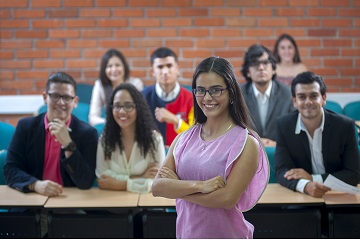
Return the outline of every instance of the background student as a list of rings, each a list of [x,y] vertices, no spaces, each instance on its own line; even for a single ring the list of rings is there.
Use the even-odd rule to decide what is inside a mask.
[[[132,85],[125,83],[117,87],[111,95],[107,110],[105,127],[98,144],[96,174],[98,178],[98,184],[101,189],[118,190],[125,190],[135,192],[149,192],[154,178],[165,157],[165,152],[163,140],[161,134],[155,131],[156,127],[145,99],[139,91]]]
[[[130,69],[128,64],[123,54],[119,51],[115,49],[109,49],[102,57],[99,75],[100,80],[96,80],[93,88],[90,106],[89,118],[89,122],[92,126],[106,122],[105,119],[102,115],[102,109],[106,107],[107,102],[113,89],[114,89],[122,83],[127,82],[132,84],[140,91],[142,91],[144,87],[142,81],[138,78],[134,78],[130,76]]]

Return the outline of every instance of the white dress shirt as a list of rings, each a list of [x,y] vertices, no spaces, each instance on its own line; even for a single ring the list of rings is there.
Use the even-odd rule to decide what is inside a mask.
[[[272,87],[272,81],[270,81],[269,85],[264,94],[259,91],[254,84],[252,84],[253,88],[254,94],[257,100],[257,102],[260,118],[261,124],[263,129],[265,129],[266,123],[266,118],[268,110],[269,104],[269,100]]]

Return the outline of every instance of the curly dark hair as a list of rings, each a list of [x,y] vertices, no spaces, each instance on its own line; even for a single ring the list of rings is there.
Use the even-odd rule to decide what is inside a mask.
[[[210,57],[203,60],[197,67],[193,75],[192,88],[195,89],[197,79],[201,73],[206,73],[213,72],[217,74],[222,77],[226,86],[229,90],[229,97],[232,102],[229,106],[229,113],[232,119],[236,124],[245,128],[251,129],[250,126],[251,121],[250,113],[248,109],[236,79],[235,71],[231,63],[225,59],[220,57]],[[196,98],[193,91],[194,107],[194,115],[196,123],[203,123],[207,121],[207,118],[197,103]]]
[[[125,149],[121,140],[121,129],[115,120],[113,114],[112,109],[112,105],[115,96],[118,91],[123,90],[128,91],[132,98],[136,106],[136,126],[135,139],[138,144],[141,151],[144,157],[150,152],[154,158],[155,154],[156,147],[155,142],[153,136],[153,131],[157,129],[156,125],[150,111],[150,107],[141,93],[132,85],[128,83],[124,83],[116,87],[111,94],[110,99],[106,107],[106,122],[103,133],[101,139],[101,143],[103,147],[104,151],[105,159],[110,159],[113,151],[115,150],[116,144],[119,146],[121,152]]]
[[[282,40],[286,39],[290,41],[293,45],[295,50],[295,53],[293,58],[293,62],[296,63],[300,63],[301,61],[300,55],[297,44],[295,40],[291,35],[284,33],[278,38],[275,44],[273,52],[274,52],[274,56],[276,60],[277,63],[280,63],[281,61],[281,59],[278,53],[278,50],[279,44]]]

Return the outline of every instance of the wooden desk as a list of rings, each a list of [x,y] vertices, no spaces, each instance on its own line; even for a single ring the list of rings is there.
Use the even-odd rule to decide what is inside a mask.
[[[47,200],[49,198],[35,193],[22,193],[9,187],[5,185],[0,185],[0,208],[5,209],[9,209],[16,210],[16,212],[10,211],[12,212],[4,211],[0,212],[0,238],[41,238],[40,221],[40,210]]]
[[[49,211],[48,223],[49,227],[49,238],[132,238],[134,233],[133,226],[133,210],[137,207],[139,194],[122,191],[115,191],[101,190],[97,188],[93,188],[88,190],[80,190],[76,188],[64,188],[64,192],[61,196],[49,198],[45,206]],[[79,210],[85,210],[86,212],[79,213]],[[60,209],[64,212],[59,212]]]
[[[329,238],[360,238],[360,194],[350,194],[331,191],[324,196],[325,203],[328,211],[329,227]]]

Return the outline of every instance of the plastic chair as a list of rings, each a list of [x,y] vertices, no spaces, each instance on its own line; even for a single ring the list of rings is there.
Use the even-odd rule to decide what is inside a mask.
[[[4,122],[0,122],[0,150],[5,149],[7,149],[9,145],[13,135],[15,131],[15,127],[12,125],[8,123]]]
[[[79,102],[90,104],[92,93],[93,85],[82,83],[77,83],[77,91],[76,89],[77,94],[76,94],[79,98]]]
[[[334,101],[328,100],[326,100],[326,105],[323,107],[325,108],[339,114],[342,114],[343,112],[343,110],[340,104]]]
[[[188,85],[181,85],[181,87],[183,87],[190,91],[191,93],[192,91],[192,86]]]
[[[98,134],[99,138],[104,128],[105,124],[106,123],[102,123],[100,124],[94,125],[93,127],[97,130]]]
[[[354,119],[355,121],[359,121],[360,119],[360,101],[357,101],[348,103],[344,106],[343,113],[345,115],[349,117]]]
[[[269,160],[270,170],[270,174],[269,183],[277,183],[276,179],[275,168],[275,147],[265,147],[265,150]]]
[[[72,113],[74,115],[82,121],[88,123],[88,117],[89,113],[90,105],[86,103],[79,102],[77,108],[73,108]],[[47,111],[47,105],[41,105],[38,111],[38,115],[39,114],[43,113]]]
[[[7,152],[7,150],[1,150],[0,153],[0,185],[5,185],[6,183],[5,184],[4,172],[3,168],[4,168]]]

